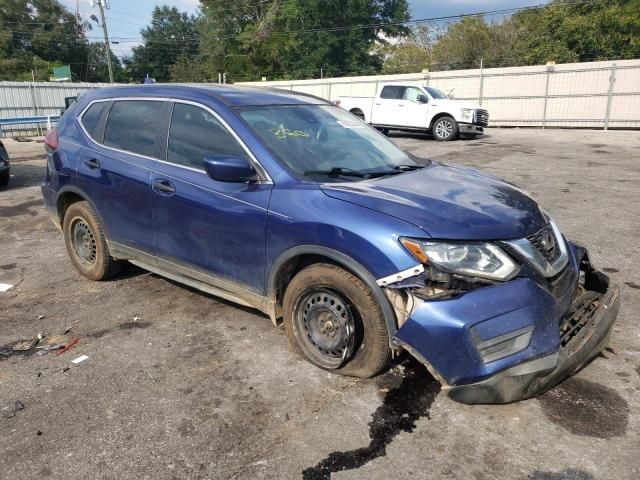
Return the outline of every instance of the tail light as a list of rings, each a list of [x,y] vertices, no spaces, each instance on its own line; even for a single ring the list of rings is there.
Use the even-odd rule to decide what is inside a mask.
[[[50,129],[45,137],[44,142],[46,150],[50,153],[58,149],[59,143],[58,136],[58,132],[57,128]]]

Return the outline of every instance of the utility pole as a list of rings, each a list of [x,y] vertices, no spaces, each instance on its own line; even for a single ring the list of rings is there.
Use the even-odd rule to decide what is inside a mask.
[[[108,9],[109,7],[108,0],[96,0],[99,7],[104,35],[105,41],[105,45],[107,61],[109,76],[110,83],[114,83],[114,79],[113,74],[111,58],[110,45],[108,34],[106,21],[104,13],[104,9],[105,3]]]

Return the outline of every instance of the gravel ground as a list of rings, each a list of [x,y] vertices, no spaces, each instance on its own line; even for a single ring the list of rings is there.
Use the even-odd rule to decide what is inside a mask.
[[[552,213],[567,236],[590,247],[593,261],[621,286],[622,306],[609,350],[579,374],[539,398],[504,406],[466,406],[449,400],[421,365],[409,360],[368,381],[341,377],[314,368],[290,352],[283,330],[274,328],[265,316],[193,290],[133,267],[113,281],[97,283],[84,279],[70,265],[61,236],[44,214],[39,186],[46,164],[41,143],[5,142],[14,164],[10,188],[0,191],[0,282],[16,286],[0,295],[0,346],[46,333],[45,343],[65,343],[78,336],[80,341],[66,354],[16,355],[0,360],[0,408],[8,407],[0,418],[0,479],[157,479],[161,478],[362,479],[417,478],[575,480],[640,478],[640,297],[640,219],[640,133],[618,131],[491,129],[484,138],[440,144],[425,136],[391,135],[400,146],[421,156],[474,166],[505,178],[525,188]],[[76,365],[70,361],[84,354],[89,359]],[[25,407],[15,410],[17,400]]]

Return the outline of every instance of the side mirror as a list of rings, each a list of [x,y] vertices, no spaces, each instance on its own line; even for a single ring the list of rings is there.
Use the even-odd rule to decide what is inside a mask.
[[[426,95],[422,94],[418,94],[417,99],[418,102],[421,103],[425,104],[428,103],[428,99]]]
[[[256,171],[249,161],[245,158],[231,155],[213,155],[205,157],[203,161],[205,170],[210,178],[216,181],[234,183],[243,183],[252,180],[256,178]]]

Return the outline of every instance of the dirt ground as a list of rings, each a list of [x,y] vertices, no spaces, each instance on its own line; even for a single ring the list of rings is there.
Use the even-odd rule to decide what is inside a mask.
[[[284,333],[261,314],[209,296],[133,267],[113,281],[97,283],[84,279],[70,265],[61,236],[45,215],[39,187],[46,166],[42,143],[5,142],[14,166],[10,188],[0,191],[0,281],[15,287],[0,294],[0,346],[46,333],[44,344],[80,340],[71,350],[59,356],[53,353],[0,356],[0,410],[0,463],[0,479],[341,479],[380,479],[399,478],[450,479],[620,480],[640,478],[640,270],[640,132],[491,129],[484,138],[442,144],[421,136],[392,135],[399,145],[421,156],[474,166],[505,178],[525,188],[551,212],[567,236],[589,247],[595,264],[606,270],[621,287],[622,307],[608,352],[574,377],[539,398],[504,406],[468,406],[449,401],[423,367],[411,359],[368,381],[342,377],[315,368],[290,352]],[[81,355],[90,357],[77,365],[70,362]],[[16,411],[16,400],[25,407]]]

